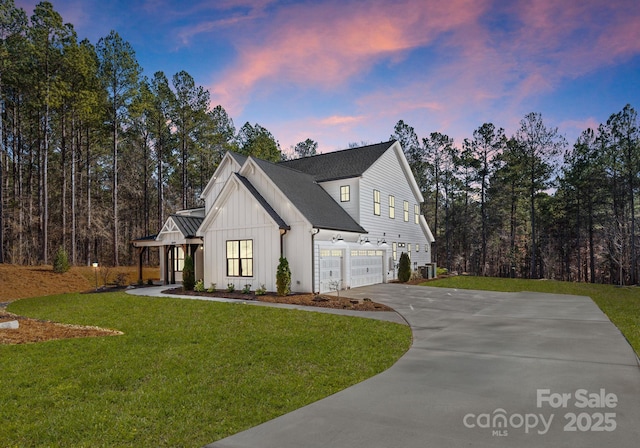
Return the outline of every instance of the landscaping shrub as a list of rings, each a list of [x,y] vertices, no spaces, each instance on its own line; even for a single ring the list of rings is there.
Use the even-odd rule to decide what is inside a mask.
[[[67,252],[61,246],[56,253],[53,263],[53,268],[54,272],[59,273],[65,273],[70,269]]]
[[[276,281],[277,291],[278,295],[283,296],[288,295],[291,290],[291,273],[289,267],[288,261],[285,257],[281,257],[277,270]]]
[[[411,265],[409,257],[407,253],[403,252],[400,257],[398,271],[398,280],[401,282],[406,282],[410,279],[411,275]]]
[[[183,276],[183,290],[190,291],[194,289],[195,283],[195,276],[193,260],[191,256],[187,254],[184,259]]]
[[[202,279],[196,282],[194,287],[194,291],[199,292],[204,292],[205,290],[204,283]]]

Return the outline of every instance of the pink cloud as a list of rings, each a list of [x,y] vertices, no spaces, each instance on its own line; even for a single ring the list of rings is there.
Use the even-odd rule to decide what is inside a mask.
[[[317,121],[322,125],[328,126],[332,126],[350,124],[356,123],[362,121],[364,117],[362,116],[342,116],[335,115]]]
[[[454,0],[447,2],[426,2],[418,0],[406,0],[394,3],[379,1],[369,2],[364,9],[361,3],[346,3],[336,0],[326,2],[293,6],[280,10],[269,22],[269,27],[252,30],[251,37],[240,38],[238,42],[238,60],[211,89],[214,96],[233,110],[239,109],[257,84],[284,81],[306,87],[311,86],[324,89],[331,89],[341,85],[359,74],[368,72],[376,62],[387,59],[395,63],[402,61],[407,52],[418,47],[427,45],[443,33],[457,28],[474,21],[482,11],[482,2],[467,0]]]

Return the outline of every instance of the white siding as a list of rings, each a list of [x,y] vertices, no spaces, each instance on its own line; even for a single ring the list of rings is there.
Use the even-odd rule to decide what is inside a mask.
[[[208,223],[205,233],[205,285],[215,282],[218,288],[226,288],[227,283],[233,283],[238,287],[243,287],[247,283],[251,283],[252,290],[264,284],[268,291],[276,290],[275,278],[280,255],[280,230],[263,208],[239,181],[231,180],[236,184],[232,193],[220,203],[214,219]],[[259,169],[252,167],[241,172],[246,177],[291,229],[283,235],[283,255],[287,258],[292,276],[292,291],[311,292],[311,226]],[[254,239],[254,277],[250,279],[226,277],[226,239]]]
[[[392,147],[379,158],[364,174],[360,180],[360,225],[368,231],[368,237],[372,245],[384,238],[390,247],[394,243],[405,243],[405,248],[398,248],[397,256],[398,260],[402,251],[407,252],[408,244],[411,244],[411,256],[412,266],[420,266],[431,262],[430,244],[424,231],[420,224],[416,224],[414,218],[414,205],[420,203],[410,186],[395,149]],[[380,191],[381,205],[381,212],[379,216],[374,215],[373,208],[373,189]],[[389,218],[389,195],[395,196],[395,219]],[[409,222],[404,222],[403,205],[404,201],[409,201]],[[417,243],[420,251],[415,251]]]
[[[351,179],[346,179],[330,181],[320,183],[324,190],[328,192],[331,197],[357,222],[360,220],[360,194],[359,192],[360,178],[349,178]],[[349,186],[350,190],[350,200],[346,202],[341,201],[341,186]]]
[[[204,199],[205,203],[205,217],[212,205],[222,190],[227,181],[233,173],[238,171],[239,167],[235,161],[228,155],[227,155],[224,163],[219,166],[207,187],[206,194]]]
[[[222,206],[206,231],[204,237],[204,251],[205,267],[204,276],[205,288],[215,282],[218,289],[225,289],[229,283],[233,283],[236,289],[240,290],[247,284],[251,284],[251,289],[255,289],[264,284],[268,290],[273,290],[275,286],[275,274],[278,262],[280,241],[279,230],[264,210],[247,190],[241,187],[236,187]],[[253,240],[253,277],[228,277],[226,262],[226,244],[227,240]]]

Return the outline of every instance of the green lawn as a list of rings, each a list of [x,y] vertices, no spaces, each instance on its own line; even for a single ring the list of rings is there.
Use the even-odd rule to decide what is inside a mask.
[[[363,380],[390,367],[411,345],[411,332],[407,326],[373,320],[309,312],[188,300],[135,297],[122,293],[72,294],[21,300],[11,304],[8,310],[16,314],[74,324],[93,325],[121,330],[125,335],[96,338],[72,339],[13,346],[0,346],[0,438],[2,446],[91,447],[199,447],[310,403]]]
[[[609,285],[563,282],[547,280],[534,280],[463,276],[454,276],[426,283],[422,285],[441,287],[513,292],[524,291],[590,296],[594,301],[627,338],[639,356],[640,354],[640,287],[618,287]]]

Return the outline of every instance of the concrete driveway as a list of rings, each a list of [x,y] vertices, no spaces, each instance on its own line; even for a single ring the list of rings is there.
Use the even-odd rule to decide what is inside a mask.
[[[383,284],[346,291],[345,295],[370,298],[394,307],[412,327],[414,338],[413,346],[395,365],[381,374],[327,398],[246,431],[207,446],[211,448],[277,448],[300,447],[311,448],[470,447],[636,447],[640,438],[640,371],[635,354],[619,331],[588,297],[529,293],[499,293]]]

